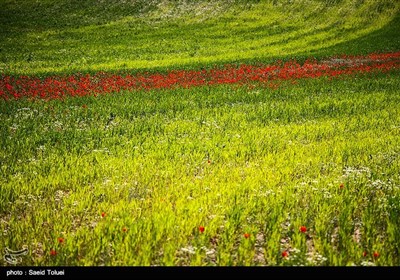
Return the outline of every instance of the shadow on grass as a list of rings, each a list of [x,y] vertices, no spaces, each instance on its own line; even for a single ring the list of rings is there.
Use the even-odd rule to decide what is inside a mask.
[[[338,54],[346,54],[350,55],[357,54],[367,54],[378,50],[381,52],[385,52],[400,51],[400,13],[398,13],[391,21],[382,28],[374,31],[362,37],[345,42],[326,48],[311,52],[307,52],[301,55],[308,56],[315,56],[319,57],[332,55],[333,53]]]

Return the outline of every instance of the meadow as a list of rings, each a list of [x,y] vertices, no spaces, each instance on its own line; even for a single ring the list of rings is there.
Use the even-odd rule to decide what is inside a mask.
[[[400,41],[400,1],[341,0],[209,1],[22,1],[0,0],[0,234],[1,266],[46,266],[400,266]]]

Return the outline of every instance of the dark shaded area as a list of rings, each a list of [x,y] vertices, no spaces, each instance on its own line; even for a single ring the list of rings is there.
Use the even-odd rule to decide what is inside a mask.
[[[316,51],[304,53],[303,55],[308,56],[318,56],[318,57],[330,55],[331,53],[352,55],[359,54],[366,54],[379,51],[380,52],[389,52],[396,51],[400,50],[400,14],[398,13],[392,21],[382,28],[378,30],[374,31],[363,37],[338,44],[334,46]]]
[[[37,1],[15,1],[15,3],[3,4],[0,10],[0,26],[3,26],[4,31],[40,30],[61,29],[68,27],[78,27],[103,24],[114,21],[127,16],[136,16],[142,13],[148,12],[156,7],[154,1],[125,1],[127,2],[115,1],[85,0],[86,1],[74,0],[68,1],[53,1],[49,2]]]

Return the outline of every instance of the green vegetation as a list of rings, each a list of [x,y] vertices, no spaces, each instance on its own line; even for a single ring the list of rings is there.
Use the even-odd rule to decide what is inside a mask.
[[[160,69],[204,67],[229,62],[267,62],[277,58],[319,56],[323,55],[356,53],[363,54],[374,51],[388,51],[397,50],[400,43],[400,31],[398,33],[400,1],[359,0],[323,1],[298,0],[252,1],[192,1],[188,0],[174,1],[110,1],[90,0],[84,1],[72,0],[50,1],[8,1],[2,0],[0,12],[0,72],[12,74],[35,74],[84,71],[115,70]]]
[[[351,76],[283,81],[275,89],[264,85],[223,85],[143,91],[128,91],[104,95],[67,98],[63,100],[0,100],[0,251],[28,248],[28,253],[15,259],[17,265],[42,266],[264,266],[373,266],[400,266],[400,71],[394,70],[384,74],[377,72]],[[0,75],[40,75],[103,71],[163,71],[173,69],[213,67],[226,63],[260,63],[312,56],[322,59],[327,56],[400,50],[399,16],[400,2],[371,0],[179,1],[91,1],[62,0],[22,1],[0,0]],[[14,266],[3,257],[0,265]]]
[[[30,248],[31,255],[22,259],[28,265],[268,265],[364,265],[368,264],[399,265],[400,178],[399,173],[399,127],[400,81],[398,72],[387,76],[350,78],[339,80],[305,80],[296,85],[289,84],[278,89],[225,86],[146,92],[131,92],[95,97],[71,98],[64,101],[18,101],[1,103],[1,187],[0,202],[2,239],[0,247],[20,248],[24,244]],[[281,258],[282,250],[289,250],[289,258]],[[57,250],[57,256],[49,256],[50,247]],[[299,232],[299,227],[305,225],[307,234]],[[379,252],[381,258],[373,259],[373,251]],[[65,238],[65,243],[58,244],[57,237]],[[199,233],[198,226],[205,226],[205,232]]]

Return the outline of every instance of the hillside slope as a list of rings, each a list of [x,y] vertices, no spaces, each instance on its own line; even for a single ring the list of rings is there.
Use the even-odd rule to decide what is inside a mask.
[[[359,54],[378,51],[391,51],[400,49],[399,17],[400,1],[372,0],[301,0],[297,1],[283,0],[249,1],[232,0],[228,1],[202,1],[181,0],[177,1],[155,0],[151,1],[137,0],[118,1],[92,0],[87,1],[67,0],[56,1],[52,0],[41,1],[25,0],[18,1],[0,0],[0,73],[15,74],[33,74],[67,72],[130,69],[128,70],[194,67],[233,62],[268,61],[276,58],[331,55],[344,53]]]

